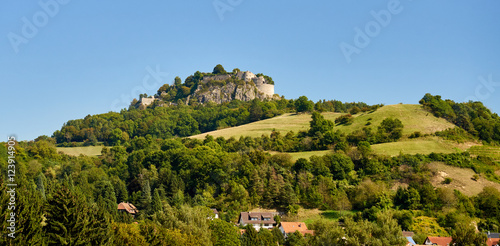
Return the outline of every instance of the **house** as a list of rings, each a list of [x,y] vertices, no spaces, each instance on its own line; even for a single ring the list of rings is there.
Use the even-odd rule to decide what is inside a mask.
[[[260,230],[262,228],[271,229],[275,226],[276,222],[275,222],[273,217],[273,213],[267,212],[241,212],[240,214],[239,223],[241,226],[252,225],[256,230]]]
[[[139,212],[137,208],[132,204],[127,202],[123,202],[119,204],[118,205],[117,209],[120,211],[123,211],[128,213],[134,216]]]
[[[309,230],[304,222],[281,222],[279,229],[280,229],[286,239],[289,234],[293,234],[296,231],[298,231],[303,235],[309,234],[314,235],[314,231],[313,230]]]
[[[413,246],[417,245],[413,239],[412,237],[404,237],[407,239],[408,243],[407,242],[406,246]]]
[[[217,219],[219,218],[219,213],[216,208],[214,208],[210,209],[212,210],[214,214],[214,218]]]
[[[490,238],[500,238],[500,233],[496,233],[490,232],[488,231],[487,233],[487,237]]]
[[[406,246],[411,246],[416,245],[416,244],[413,239],[412,237],[414,236],[414,232],[408,231],[402,231],[402,236],[407,239],[408,243],[407,242]]]
[[[449,246],[451,245],[452,237],[427,237],[425,241],[424,240],[424,245],[430,245],[445,246]]]
[[[489,246],[499,246],[500,244],[500,238],[488,238],[486,242],[486,245]]]

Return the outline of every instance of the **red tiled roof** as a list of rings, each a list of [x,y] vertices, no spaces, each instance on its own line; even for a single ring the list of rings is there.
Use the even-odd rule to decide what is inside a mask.
[[[486,242],[487,246],[494,246],[500,243],[500,238],[488,238]]]
[[[304,236],[307,234],[314,235],[314,230],[305,230],[303,231],[298,231]]]
[[[124,210],[129,213],[132,214],[134,214],[138,212],[137,208],[132,204],[130,203],[123,202],[119,204],[118,203],[118,208],[116,209],[120,210]]]
[[[450,245],[451,241],[452,241],[452,237],[427,237],[428,240],[434,244],[436,244],[440,246],[446,246]]]
[[[289,233],[293,233],[296,231],[302,232],[303,231],[309,231],[307,228],[306,224],[303,222],[281,222],[281,227],[283,227],[284,232],[288,234]]]

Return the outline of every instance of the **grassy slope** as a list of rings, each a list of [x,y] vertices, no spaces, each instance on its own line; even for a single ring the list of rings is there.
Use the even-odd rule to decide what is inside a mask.
[[[480,155],[489,157],[496,161],[500,161],[500,147],[496,146],[474,146],[470,148],[469,151],[472,155]]]
[[[393,117],[401,120],[404,126],[403,133],[404,135],[408,135],[416,131],[420,131],[423,134],[428,134],[454,127],[454,125],[444,119],[435,117],[430,113],[424,110],[420,105],[410,104],[398,104],[394,105],[388,105],[383,107],[372,113],[363,113],[355,115],[355,119],[352,125],[346,126],[337,126],[336,128],[346,133],[349,133],[355,130],[363,128],[368,122],[371,122],[370,127],[375,130],[385,118]],[[337,117],[331,117],[334,115],[325,115],[327,119],[333,120]]]
[[[466,147],[459,145],[454,142],[441,139],[437,137],[424,137],[426,138],[410,139],[406,139],[398,142],[378,144],[372,145],[371,147],[374,152],[375,153],[380,155],[395,156],[399,155],[400,153],[405,154],[429,154],[433,152],[438,153],[452,153],[461,151],[466,150]],[[302,152],[286,153],[291,156],[294,161],[300,158],[310,159],[308,158],[314,155],[320,156],[333,152],[330,150],[323,150],[321,151],[314,151]],[[274,151],[268,151],[272,154],[279,153]]]
[[[371,126],[374,130],[386,117],[395,117],[401,120],[405,127],[403,132],[406,136],[416,131],[419,131],[424,134],[446,129],[455,126],[442,118],[437,118],[422,109],[421,105],[401,104],[385,106],[372,113],[361,113],[354,116],[355,118],[352,125],[346,126],[335,126],[335,129],[339,129],[343,132],[348,133],[365,126],[367,122],[371,122]],[[285,114],[281,116],[244,125],[210,132],[193,136],[192,138],[202,139],[208,134],[217,137],[222,136],[226,138],[233,137],[237,138],[244,136],[258,137],[262,135],[269,135],[273,129],[285,133],[291,130],[295,132],[308,129],[311,118],[310,114]],[[426,154],[433,152],[450,153],[457,151],[457,147],[462,150],[468,149],[457,144],[434,137],[425,137],[427,138],[409,139],[406,138],[396,143],[388,143],[373,145],[372,148],[375,153],[393,156],[400,153],[413,154],[419,153]],[[100,147],[78,147],[76,148],[58,148],[58,151],[62,151],[71,155],[100,155]],[[290,154],[294,160],[301,158],[308,158],[313,155],[323,155],[331,151],[318,151],[291,153]],[[328,119],[333,120],[343,114],[329,112],[322,113]],[[477,148],[477,153],[485,150]]]
[[[365,127],[368,122],[371,122],[370,127],[374,130],[385,118],[392,117],[400,119],[404,126],[403,134],[407,136],[415,131],[419,131],[423,134],[428,134],[454,127],[454,125],[443,119],[435,117],[423,109],[420,105],[406,104],[386,105],[372,113],[361,113],[356,115],[352,124],[347,126],[341,125],[336,126],[334,128],[346,133],[349,133],[361,128]],[[221,136],[226,138],[233,137],[248,136],[257,137],[263,135],[269,135],[273,129],[285,133],[291,130],[297,132],[300,130],[307,130],[311,119],[310,114],[286,114],[281,116],[270,119],[260,121],[241,126],[214,131],[194,136],[192,138],[203,139],[207,134],[217,137]],[[393,156],[400,153],[414,154],[418,153],[427,154],[432,152],[449,153],[455,152],[457,145],[451,142],[442,140],[435,137],[426,137],[428,138],[410,139],[406,139],[399,142],[374,145],[372,147],[375,153]],[[290,153],[293,159],[304,158],[308,158],[313,155],[324,155],[330,151],[313,151],[311,152]],[[322,113],[325,118],[333,121],[342,114],[329,112]]]
[[[476,181],[472,180],[472,176],[476,173],[472,169],[455,167],[436,162],[428,165],[435,173],[431,180],[431,181],[435,187],[447,187],[452,189],[456,189],[465,194],[469,196],[477,194],[482,191],[483,187],[490,186],[500,189],[500,184],[487,180],[483,177],[481,177]],[[451,177],[453,181],[449,184],[442,184],[443,180],[447,177]]]
[[[397,142],[378,144],[372,145],[372,150],[377,154],[392,156],[396,156],[401,153],[406,154],[429,154],[433,152],[436,153],[449,153],[460,152],[464,150],[458,147],[460,146],[454,142],[450,141],[444,140],[438,137],[424,137],[426,138],[411,139],[407,139]]]
[[[222,129],[193,136],[191,138],[204,139],[206,135],[210,135],[216,138],[221,136],[227,138],[233,137],[238,138],[241,136],[260,137],[263,134],[269,136],[273,129],[275,129],[284,133],[291,131],[297,132],[300,130],[307,130],[309,127],[309,121],[311,120],[311,116],[308,114],[292,114],[288,113],[280,116],[269,119],[264,120],[255,122],[240,126]],[[335,115],[333,118],[340,116],[342,114],[332,113],[327,113],[324,115]]]
[[[386,118],[393,117],[400,119],[405,127],[402,134],[407,135],[419,130],[422,134],[431,133],[453,127],[455,126],[443,119],[435,117],[423,109],[420,105],[406,104],[398,104],[385,106],[372,113],[361,113],[353,116],[355,117],[353,124],[346,126],[334,126],[342,132],[349,133],[363,127],[370,121],[371,123],[370,127],[374,129]],[[233,137],[238,138],[242,136],[260,137],[262,134],[269,135],[273,129],[285,133],[291,130],[295,132],[309,129],[309,123],[311,119],[310,114],[286,114],[281,116],[252,123],[236,127],[228,128],[192,136],[192,138],[203,139],[207,134],[217,137],[221,136],[226,138]],[[341,113],[323,112],[325,118],[333,121],[342,114]]]
[[[73,156],[78,156],[81,154],[89,156],[97,156],[101,155],[101,151],[103,147],[104,146],[88,146],[86,147],[60,147],[56,148],[58,152],[62,152],[65,154]]]

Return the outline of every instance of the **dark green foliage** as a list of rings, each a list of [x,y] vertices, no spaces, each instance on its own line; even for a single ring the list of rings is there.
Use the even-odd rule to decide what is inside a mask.
[[[305,239],[300,232],[296,231],[296,232],[289,234],[286,240],[285,245],[288,246],[306,246],[307,244]]]
[[[241,238],[241,246],[260,246],[261,244],[258,235],[258,233],[252,225],[248,225],[244,227],[245,231],[242,237]]]
[[[309,136],[319,135],[317,132],[324,134],[328,132],[333,130],[334,124],[331,120],[326,120],[321,114],[317,112],[313,112],[312,115],[312,119],[310,122]]]
[[[216,75],[221,74],[227,74],[227,73],[224,68],[221,64],[219,64],[215,66],[212,73]]]
[[[347,115],[343,115],[335,119],[335,123],[341,125],[348,125],[352,124],[353,118],[351,114],[345,114]]]
[[[43,228],[49,245],[86,245],[96,243],[99,245],[105,245],[110,241],[109,234],[110,223],[107,217],[99,207],[95,206],[90,207],[78,192],[73,191],[70,184],[69,188],[66,186],[59,186],[47,201],[46,214],[46,221],[47,225]]]
[[[260,229],[258,233],[258,237],[261,244],[262,245],[277,245],[277,241],[274,237],[273,233],[270,231],[266,229]]]
[[[381,124],[378,128],[377,137],[379,143],[390,142],[396,141],[402,137],[403,126],[402,122],[399,119],[387,118],[383,120]]]
[[[310,112],[312,111],[314,107],[314,103],[311,101],[305,96],[300,96],[295,102],[295,107],[297,112]]]
[[[453,239],[451,243],[452,245],[463,246],[481,246],[486,245],[486,243],[487,235],[483,233],[476,233],[474,226],[469,224],[464,223],[460,223],[455,225],[455,229],[453,233],[452,232],[452,237]]]
[[[284,235],[283,234],[279,228],[279,224],[278,222],[275,218],[275,221],[277,221],[277,225],[271,231],[272,234],[274,238],[275,242],[276,242],[280,245],[283,245],[285,241]]]
[[[400,208],[401,209],[408,209],[412,210],[417,209],[420,207],[420,199],[421,201],[420,195],[417,189],[413,188],[414,187],[406,188],[398,187],[396,194],[394,198],[394,205]]]
[[[355,106],[349,110],[349,113],[352,115],[354,115],[360,112],[361,110],[359,107]]]
[[[448,177],[446,177],[443,181],[442,183],[445,184],[449,184],[454,180],[452,178]]]
[[[437,116],[442,117],[460,127],[472,135],[478,137],[478,138],[487,142],[500,142],[500,117],[496,114],[493,113],[480,102],[473,102],[471,101],[463,103],[459,103],[449,100],[442,100],[440,95],[434,96],[430,94],[426,94],[420,101],[423,106]],[[454,132],[453,134],[445,133],[447,135],[455,135],[454,138],[463,139],[465,134],[458,132]]]
[[[212,232],[211,237],[211,241],[214,246],[240,246],[240,238],[239,240],[240,235],[237,227],[230,223],[219,219],[213,219],[210,223],[209,227]]]
[[[423,135],[420,131],[416,131],[414,132],[411,134],[410,134],[409,138],[413,139],[414,138],[418,138],[423,136]]]
[[[233,102],[221,105],[176,106],[169,108],[154,107],[143,110],[130,109],[68,122],[56,136],[63,141],[83,141],[92,134],[97,138],[113,142],[116,146],[104,148],[100,157],[72,157],[52,153],[54,139],[42,137],[35,142],[21,142],[18,155],[19,178],[26,190],[19,191],[19,205],[30,204],[19,209],[20,242],[55,245],[113,245],[276,245],[276,243],[294,245],[402,245],[401,229],[409,230],[418,223],[412,221],[414,217],[423,215],[436,218],[440,225],[458,238],[475,238],[466,227],[462,228],[453,226],[472,220],[477,221],[480,230],[498,230],[500,217],[500,193],[494,188],[486,188],[476,196],[467,196],[447,188],[435,188],[430,181],[433,173],[426,164],[435,161],[463,168],[471,168],[483,177],[496,181],[497,164],[493,158],[471,156],[468,152],[447,154],[378,156],[371,151],[371,144],[381,141],[394,141],[394,130],[403,129],[396,118],[385,121],[376,132],[367,127],[353,132],[348,135],[333,131],[333,124],[318,113],[313,113],[309,131],[285,132],[274,130],[270,136],[233,138],[227,139],[207,136],[204,140],[176,138],[172,136],[237,124],[274,116],[278,112],[290,112],[295,106],[295,100],[263,101],[256,100],[252,102]],[[323,212],[321,216],[336,220],[316,222],[308,229],[315,229],[315,236],[292,234],[286,242],[278,229],[257,231],[250,229],[242,237],[234,225],[240,212],[260,207],[294,214],[303,208],[336,210]],[[345,112],[357,107],[363,112],[376,109],[356,103],[346,104],[335,101],[319,101],[314,108],[327,111],[334,110]],[[327,155],[293,161],[291,155],[271,151],[299,151],[321,149],[336,149]],[[133,217],[126,213],[116,213],[116,204],[127,200],[140,208],[140,214]],[[6,169],[5,147],[0,144],[0,167]],[[185,80],[193,86],[204,76],[200,73]],[[220,219],[209,220],[213,213],[208,209],[214,207],[220,211]],[[5,207],[0,206],[0,214],[5,218]],[[395,191],[391,188],[396,184],[404,184]],[[344,223],[345,229],[340,228],[336,219]],[[487,117],[486,111],[478,112],[483,118]],[[448,135],[461,135],[463,131],[456,134],[449,130]],[[7,198],[3,192],[1,199],[3,204]]]
[[[347,174],[354,169],[354,164],[351,159],[347,156],[343,154],[337,153],[333,154],[324,156],[326,163],[328,166],[332,174],[334,179],[346,179],[348,178]]]
[[[159,211],[162,211],[163,209],[161,198],[159,194],[159,193],[158,189],[155,189],[154,194],[152,199],[151,208],[152,213]]]
[[[435,133],[435,135],[443,138],[448,140],[452,140],[461,143],[469,140],[473,140],[473,137],[462,128],[458,127],[454,127],[456,128],[451,128],[441,131]]]
[[[2,237],[0,237],[0,245],[41,245],[45,241],[43,237],[42,230],[43,213],[42,206],[43,202],[40,194],[27,184],[16,187],[7,187],[5,183],[1,179],[0,184],[0,190],[2,191],[0,195],[0,202],[5,205],[0,206],[0,217],[2,233]],[[14,190],[15,191],[14,202],[11,198]],[[13,232],[15,233],[10,235],[16,238],[14,238],[7,235]],[[13,218],[10,213],[15,213]],[[10,225],[14,223],[12,228]]]

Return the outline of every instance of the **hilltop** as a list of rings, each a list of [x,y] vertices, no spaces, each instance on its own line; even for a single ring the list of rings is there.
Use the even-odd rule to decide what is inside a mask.
[[[274,82],[271,77],[260,73],[257,75],[249,71],[240,71],[237,67],[231,72],[226,72],[224,68],[219,64],[214,69],[212,73],[202,73],[198,71],[193,75],[187,77],[183,84],[178,76],[172,85],[166,84],[159,88],[156,95],[149,97],[141,95],[140,99],[132,102],[135,107],[144,108],[154,103],[159,106],[167,106],[181,104],[189,105],[202,104],[210,102],[219,104],[229,102],[236,100],[247,102],[256,99],[264,100],[273,99],[279,99],[279,96],[274,94]]]

